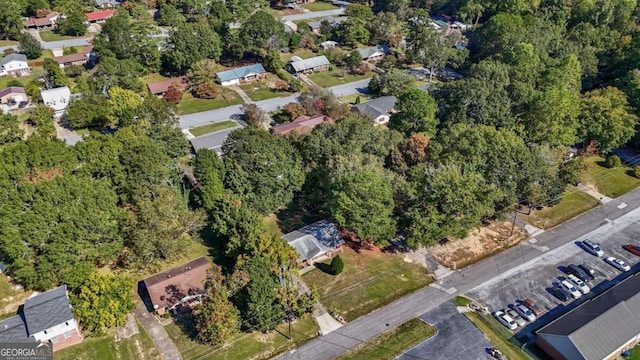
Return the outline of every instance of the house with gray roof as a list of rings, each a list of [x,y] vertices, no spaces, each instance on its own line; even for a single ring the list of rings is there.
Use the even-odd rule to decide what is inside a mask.
[[[569,359],[573,360],[618,359],[622,352],[631,348],[640,342],[640,287],[640,274],[634,274],[601,294],[581,304],[540,329],[536,333],[536,344],[555,360],[561,360]]]
[[[108,8],[115,7],[121,5],[121,0],[96,0],[96,5],[99,7],[104,8]]]
[[[254,64],[216,73],[216,77],[218,81],[222,86],[226,86],[249,82],[254,81],[260,81],[266,77],[266,71],[262,65],[262,64],[257,63]]]
[[[345,242],[336,225],[326,220],[322,220],[306,226],[300,229],[284,235],[281,238],[285,240],[295,249],[298,254],[298,262],[302,268],[309,267],[315,263],[331,257],[341,250],[341,245]]]
[[[326,71],[329,69],[330,63],[326,56],[323,55],[307,59],[302,59],[298,57],[293,57],[290,61],[286,66],[287,71],[293,74],[305,73],[321,71]]]
[[[388,122],[395,106],[397,99],[395,96],[384,96],[359,104],[352,105],[352,111],[357,112],[363,115],[370,117],[374,120],[376,125],[384,124]]]
[[[372,46],[370,47],[357,49],[363,60],[364,61],[376,61],[382,58],[389,53],[389,47],[386,45],[378,45],[376,46]]]
[[[26,300],[22,309],[17,315],[0,321],[0,343],[11,342],[36,342],[52,344],[55,351],[82,341],[83,337],[73,316],[66,286],[66,284],[43,293],[32,296]]]
[[[331,25],[331,26],[335,26],[338,25],[344,21],[349,18],[347,16],[331,17],[330,16],[322,19],[318,21],[310,21],[307,23],[310,31],[319,36],[323,35],[322,34],[321,27],[322,29],[322,23],[325,22]]]
[[[13,76],[17,77],[29,75],[30,73],[30,69],[28,65],[27,58],[24,54],[12,53],[7,55],[0,60],[0,76]]]

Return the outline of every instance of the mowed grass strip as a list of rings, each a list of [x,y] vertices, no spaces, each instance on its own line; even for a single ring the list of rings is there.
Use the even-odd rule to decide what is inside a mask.
[[[569,186],[565,192],[561,195],[562,197],[559,203],[553,206],[533,211],[531,215],[521,215],[524,220],[539,228],[548,229],[560,224],[577,216],[599,205],[600,201],[573,186]]]
[[[429,284],[433,280],[425,268],[419,265],[406,262],[401,256],[381,252],[379,249],[369,250],[362,250],[358,253],[348,247],[344,247],[340,255],[344,263],[344,271],[338,275],[331,275],[319,269],[313,269],[302,276],[304,283],[317,290],[320,301],[330,313],[337,310],[347,321],[351,321],[374,310],[392,302],[397,299]],[[318,266],[326,269],[331,260],[327,260],[324,264]]]
[[[405,323],[380,335],[335,359],[344,360],[368,360],[370,359],[383,360],[391,359],[403,352],[411,348],[429,338],[436,333],[435,329],[430,325],[420,319],[412,319]]]
[[[583,183],[594,186],[598,192],[609,197],[614,198],[622,195],[634,189],[640,185],[640,180],[633,175],[633,169],[627,166],[623,166],[611,169],[606,167],[604,158],[598,156],[586,157],[585,162],[586,167],[581,179]]]
[[[500,350],[507,359],[512,360],[531,360],[531,358],[510,341],[511,334],[505,328],[489,315],[484,317],[474,312],[468,312],[464,314],[485,336],[494,346]],[[505,336],[508,334],[509,338]],[[495,329],[501,329],[499,331]]]
[[[241,104],[244,102],[242,100],[232,89],[222,88],[222,94],[214,99],[202,99],[193,97],[189,92],[184,93],[181,101],[177,107],[177,111],[178,115],[183,115],[206,111],[208,110],[217,109],[229,106]]]
[[[325,88],[366,79],[372,77],[374,73],[370,71],[363,75],[351,74],[344,70],[336,69],[337,70],[330,71],[318,72],[307,75],[309,79],[310,79],[319,86]]]
[[[331,10],[338,9],[338,7],[330,3],[326,2],[313,2],[315,3],[304,4],[303,7],[308,10],[313,12]]]
[[[229,120],[228,121],[218,122],[188,129],[195,137],[200,136],[218,131],[239,126],[234,122]]]

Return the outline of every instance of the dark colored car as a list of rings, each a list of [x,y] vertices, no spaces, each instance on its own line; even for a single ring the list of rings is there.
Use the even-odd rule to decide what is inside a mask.
[[[595,279],[595,271],[587,266],[587,265],[582,264],[577,266],[586,273],[592,280]]]
[[[543,313],[542,309],[531,300],[529,299],[524,299],[522,303],[525,307],[526,307],[537,317],[538,317]]]
[[[571,299],[571,296],[568,291],[565,290],[561,288],[555,286],[548,289],[549,293],[551,294],[559,300],[563,302],[565,302],[570,299]]]
[[[583,281],[588,283],[591,279],[591,277],[584,271],[581,268],[574,264],[570,264],[566,269],[568,274],[572,274],[579,278]]]
[[[628,244],[624,246],[624,249],[638,256],[640,256],[640,247],[632,244]]]

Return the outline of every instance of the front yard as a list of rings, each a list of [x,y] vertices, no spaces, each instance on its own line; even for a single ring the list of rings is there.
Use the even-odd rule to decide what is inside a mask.
[[[362,249],[359,254],[345,246],[340,254],[344,262],[344,269],[342,273],[336,276],[328,274],[318,269],[313,269],[302,276],[304,282],[312,288],[316,286],[320,302],[331,312],[337,310],[348,322],[353,320],[429,284],[432,281],[425,268],[415,264],[405,262],[401,256],[381,252],[379,249],[367,250]]]
[[[218,122],[197,127],[191,128],[189,130],[190,133],[197,137],[214,132],[238,126],[235,122],[229,120],[229,121]]]
[[[221,87],[222,91],[221,95],[214,99],[201,99],[193,97],[189,92],[184,93],[183,97],[177,108],[178,115],[183,115],[221,108],[233,105],[242,104],[242,100],[233,90]]]
[[[239,85],[242,90],[254,101],[257,101],[274,98],[288,96],[293,93],[286,91],[275,91],[270,89],[270,87],[275,81],[280,79],[275,75],[271,74],[267,74],[266,78],[261,81],[257,82],[253,82]]]
[[[304,4],[303,7],[308,10],[314,12],[320,11],[333,10],[338,9],[339,8],[331,3],[325,2],[318,1],[320,2],[308,3],[310,4]]]
[[[344,70],[336,69],[332,71],[318,72],[307,75],[310,79],[319,86],[325,88],[343,84],[365,79],[372,77],[374,73],[371,70],[364,75],[351,74]]]
[[[531,215],[520,215],[524,220],[539,228],[548,229],[575,217],[600,204],[598,200],[573,186],[568,186],[566,191],[561,195],[562,197],[559,203],[550,207],[543,208],[542,210],[534,210]]]
[[[280,324],[277,329],[266,334],[258,332],[240,334],[223,346],[215,347],[198,342],[195,338],[194,327],[189,317],[183,318],[179,324],[175,323],[165,326],[165,329],[185,360],[191,359],[206,360],[222,359],[229,360],[241,360],[250,359],[254,360],[267,359],[305,342],[316,336],[319,329],[314,318],[308,315],[299,319],[292,327],[292,342],[285,337],[288,333],[288,324]]]
[[[601,193],[609,197],[614,198],[622,195],[634,189],[640,185],[640,180],[633,175],[633,169],[627,166],[623,166],[611,169],[604,166],[605,159],[598,156],[585,157],[586,168],[581,179],[584,184],[588,184],[593,186]]]
[[[357,103],[357,99],[360,98],[360,102],[358,103],[363,103],[372,99],[369,95],[360,93],[356,93],[358,94],[354,94],[338,98],[345,104],[353,105]]]
[[[43,41],[47,42],[58,41],[62,40],[75,39],[76,37],[74,36],[62,35],[50,30],[46,30],[48,31],[40,31],[40,36]]]

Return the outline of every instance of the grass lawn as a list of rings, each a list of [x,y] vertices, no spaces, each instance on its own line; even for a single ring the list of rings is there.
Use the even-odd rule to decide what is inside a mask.
[[[304,3],[303,7],[308,10],[313,12],[320,11],[331,10],[338,9],[338,7],[330,3],[324,2],[313,2],[315,3],[305,4]]]
[[[38,67],[36,68],[31,68],[31,74],[27,76],[17,77],[12,77],[8,76],[0,77],[0,89],[5,89],[12,80],[16,80],[20,82],[24,86],[34,79],[38,77],[43,75],[44,71],[42,67]]]
[[[349,247],[344,247],[340,255],[344,263],[344,270],[340,275],[334,276],[315,268],[301,276],[306,284],[312,287],[317,287],[320,302],[330,311],[336,310],[348,321],[353,320],[393,301],[415,290],[423,287],[431,282],[431,277],[427,275],[427,270],[418,265],[405,262],[401,256],[384,253],[377,250],[371,251],[363,249],[359,255]]]
[[[360,103],[363,103],[372,99],[367,94],[363,94],[359,93],[358,94],[354,94],[346,96],[339,98],[340,100],[346,104],[356,104],[356,101],[359,96],[360,98]]]
[[[202,126],[191,128],[188,130],[195,136],[201,136],[210,133],[225,129],[230,128],[237,126],[235,122],[229,120],[229,121],[218,122]]]
[[[258,101],[273,98],[288,96],[292,94],[291,92],[283,91],[273,91],[269,88],[269,84],[280,78],[272,74],[268,74],[265,79],[259,82],[253,82],[239,85],[242,90],[254,101]]]
[[[335,359],[343,360],[376,359],[382,360],[391,359],[406,350],[409,349],[427,339],[435,334],[435,329],[425,322],[419,319],[413,319],[378,336],[364,344]]]
[[[581,182],[594,186],[600,193],[613,198],[620,196],[634,189],[640,185],[640,180],[634,176],[632,168],[626,166],[622,166],[617,168],[611,169],[604,166],[605,159],[597,156],[585,158],[586,169],[582,177]]]
[[[241,334],[229,342],[223,347],[213,347],[193,340],[194,333],[188,334],[183,331],[182,325],[188,329],[193,329],[188,318],[184,318],[182,324],[172,324],[165,326],[165,329],[185,360],[195,359],[202,360],[212,360],[217,359],[236,360],[253,359],[251,360],[267,359],[305,342],[316,336],[319,329],[314,319],[308,315],[299,319],[292,327],[292,333],[293,341],[289,341],[285,336],[288,332],[288,324],[280,324],[276,330],[266,334],[258,333]]]
[[[4,318],[9,317],[15,315],[19,307],[24,301],[32,292],[31,291],[17,290],[13,289],[14,284],[10,283],[8,277],[4,274],[0,274],[0,318]]]
[[[283,235],[283,234],[278,224],[278,218],[276,214],[272,214],[264,218],[264,222],[266,233],[270,235],[274,235],[279,236]]]
[[[331,71],[320,72],[309,74],[308,77],[319,86],[325,88],[347,83],[369,78],[373,76],[374,73],[371,70],[364,75],[356,75],[347,73],[347,71],[343,71],[339,69],[335,70]]]
[[[636,345],[631,351],[631,355],[625,359],[632,360],[640,360],[640,345]]]
[[[16,45],[20,43],[18,41],[10,40],[0,40],[0,46],[5,46]]]
[[[113,335],[94,338],[86,338],[82,343],[56,352],[54,357],[58,360],[105,360],[136,359],[162,359],[152,340],[143,327],[138,324],[139,333],[127,339],[116,341]]]
[[[139,78],[140,82],[141,82],[146,85],[147,84],[164,80],[168,78],[158,73],[153,73],[146,75]]]
[[[281,54],[281,58],[284,63],[288,62],[293,56],[297,56],[303,59],[306,59],[318,56],[320,55],[311,50],[307,49],[297,49],[292,53],[290,52]]]
[[[458,306],[466,306],[473,302],[469,299],[463,296],[456,296],[454,299],[454,303]]]
[[[203,99],[195,98],[189,93],[184,94],[181,102],[178,104],[177,109],[179,115],[183,115],[220,108],[243,103],[242,99],[231,89],[222,88],[222,94],[215,99]]]
[[[489,315],[482,316],[478,313],[473,312],[469,312],[464,314],[468,319],[472,321],[475,325],[495,347],[501,351],[505,357],[511,360],[529,360],[532,359],[509,340],[512,336],[510,332]]]
[[[562,194],[562,200],[556,205],[539,210],[533,211],[532,215],[521,215],[523,219],[535,226],[544,229],[548,229],[566,221],[598,205],[599,201],[591,196],[573,186],[569,186],[566,191]]]
[[[40,37],[41,37],[43,41],[48,42],[55,41],[73,39],[78,37],[65,35],[58,34],[52,31],[48,30],[49,31],[40,31]]]

